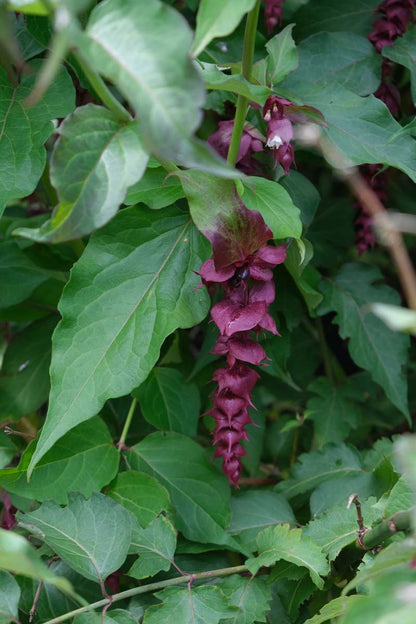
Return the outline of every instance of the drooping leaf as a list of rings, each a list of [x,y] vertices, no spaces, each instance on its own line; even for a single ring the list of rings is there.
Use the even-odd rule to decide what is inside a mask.
[[[306,408],[305,417],[313,421],[314,425],[315,438],[318,448],[322,448],[326,444],[331,442],[336,443],[343,442],[346,438],[351,428],[356,427],[360,421],[361,413],[360,409],[349,399],[349,393],[348,389],[341,386],[335,386],[325,377],[321,377],[316,379],[309,385],[308,390],[314,393],[316,396],[308,400]]]
[[[37,579],[46,583],[53,584],[62,591],[70,595],[74,595],[70,582],[65,578],[56,576],[42,561],[37,551],[23,536],[11,531],[0,529],[0,569]]]
[[[293,41],[292,32],[294,23],[287,26],[271,39],[267,42],[266,47],[269,55],[267,59],[267,67],[268,79],[271,85],[277,84],[287,76],[291,71],[295,70],[298,64],[298,49]]]
[[[33,71],[23,73],[20,83],[15,87],[9,84],[5,70],[0,69],[0,119],[2,119],[2,130],[0,134],[0,160],[2,171],[0,182],[0,215],[8,201],[28,195],[34,190],[43,171],[46,160],[45,142],[53,130],[52,119],[65,117],[73,108],[75,91],[68,74],[64,68],[60,68],[48,90],[36,106],[28,109],[24,102],[34,86],[37,70],[40,64],[38,59],[27,64]]]
[[[105,578],[120,567],[126,558],[130,543],[131,531],[131,523],[130,514],[113,500],[99,493],[95,492],[90,499],[86,499],[80,494],[71,494],[68,507],[62,507],[52,502],[45,502],[35,511],[19,515],[19,523],[36,534],[40,534],[46,543],[72,568],[86,578],[102,584]]]
[[[266,529],[259,534],[257,538],[257,542],[259,554],[257,557],[248,559],[245,564],[253,575],[264,565],[269,566],[282,559],[294,563],[295,565],[307,568],[312,580],[318,588],[323,588],[323,581],[321,577],[327,575],[329,571],[329,564],[321,548],[310,538],[303,535],[301,529],[290,529],[288,525],[278,525]]]
[[[28,326],[16,335],[5,353],[0,381],[0,419],[17,419],[37,409],[47,400],[50,386],[49,373],[51,350],[51,335],[58,321],[58,316],[49,316]]]
[[[129,188],[124,203],[128,205],[143,203],[153,209],[159,209],[172,204],[178,199],[182,198],[184,195],[183,189],[177,176],[170,176],[165,169],[159,168],[149,168],[140,181]]]
[[[138,554],[139,558],[134,563],[127,574],[136,579],[141,579],[153,576],[162,570],[168,571],[172,565],[176,544],[176,533],[174,528],[170,522],[162,516],[156,518],[144,529],[137,527],[133,528],[131,539],[130,554]]]
[[[127,453],[129,463],[133,469],[145,471],[155,477],[169,492],[176,515],[176,526],[188,539],[205,543],[209,542],[236,547],[235,541],[224,532],[230,520],[230,511],[227,498],[228,486],[226,480],[210,462],[202,447],[183,435],[170,432],[165,434],[159,433],[152,434],[134,446],[132,451]]]
[[[323,606],[317,614],[307,620],[306,620],[305,624],[322,624],[335,618],[342,616],[345,612],[347,605],[354,603],[360,597],[354,596],[341,596],[332,600],[328,603]]]
[[[142,472],[131,470],[119,473],[116,479],[111,485],[110,489],[106,491],[106,494],[130,511],[137,521],[139,525],[144,528],[163,511],[170,513],[172,512],[172,508],[168,492],[156,479]]]
[[[147,421],[159,429],[183,433],[191,437],[195,436],[200,414],[200,398],[197,385],[186,383],[183,375],[178,370],[165,367],[155,367],[146,380],[133,394],[139,401],[142,412]]]
[[[330,561],[333,561],[344,547],[356,541],[358,528],[356,507],[352,504],[348,509],[346,503],[335,506],[322,515],[318,518],[310,522],[303,530],[303,534],[312,538],[321,547],[323,551],[328,557]],[[361,509],[364,522],[366,527],[371,528],[374,522],[378,520],[380,516],[380,512],[373,506],[376,501],[375,497],[361,502]]]
[[[232,519],[228,531],[233,536],[237,536],[249,547],[255,549],[257,533],[265,528],[280,523],[295,523],[295,517],[287,501],[283,496],[271,491],[252,490],[243,493],[242,495],[231,498]]]
[[[0,570],[0,624],[10,624],[8,623],[17,621],[18,615],[18,609],[21,592],[18,584],[12,575],[8,572]]]
[[[325,86],[331,83],[337,83],[359,95],[363,96],[375,92],[380,82],[380,74],[381,60],[380,56],[366,37],[355,35],[350,32],[320,32],[301,42],[297,49],[299,56],[299,69],[288,77],[284,81],[277,89],[281,88],[296,92],[299,83],[303,82],[313,87]]]
[[[411,83],[411,90],[413,102],[416,103],[416,33],[415,29],[410,29],[395,40],[391,46],[384,46],[382,50],[382,55],[387,58],[406,67],[410,71]]]
[[[264,579],[252,577],[246,578],[236,575],[224,579],[220,586],[221,591],[226,595],[231,605],[239,608],[239,613],[234,616],[231,620],[226,620],[223,624],[250,624],[253,622],[266,622],[265,615],[269,608],[269,603],[271,599],[271,592]]]
[[[54,334],[51,369],[52,385],[48,415],[28,471],[29,475],[37,462],[58,439],[73,427],[97,414],[107,398],[125,395],[144,380],[157,360],[162,342],[175,328],[193,326],[205,317],[209,306],[207,293],[194,290],[199,280],[195,274],[208,254],[207,244],[193,226],[187,215],[174,208],[168,209],[161,213],[142,208],[131,208],[122,211],[111,223],[92,236],[84,253],[72,271],[70,281],[61,300],[60,309],[63,319]]]
[[[218,90],[247,97],[250,101],[262,105],[268,96],[274,92],[264,85],[254,84],[246,79],[240,74],[234,73],[230,75],[221,69],[217,64],[202,62],[198,62],[198,68],[202,79],[206,84],[207,89]],[[208,96],[206,107],[211,108],[209,105],[210,101]]]
[[[369,371],[373,379],[382,387],[393,404],[408,417],[407,394],[407,381],[402,371],[405,364],[409,341],[407,336],[396,333],[387,328],[382,321],[366,310],[365,306],[371,302],[397,303],[398,295],[387,285],[374,285],[375,281],[381,278],[380,272],[374,267],[353,263],[344,265],[335,279],[328,279],[323,282],[321,290],[324,294],[324,300],[319,309],[320,314],[337,311],[334,321],[339,324],[341,337],[349,339],[348,346],[350,354],[357,365]]]
[[[147,609],[144,617],[143,624],[170,624],[175,621],[185,624],[218,624],[222,618],[233,617],[238,610],[230,605],[218,586],[203,586],[188,590],[188,588],[168,588],[155,594],[157,598],[163,601],[161,605],[153,606]]]
[[[201,0],[198,8],[196,29],[194,41],[192,45],[192,55],[197,57],[214,38],[223,37],[233,32],[244,15],[254,7],[256,0],[228,0],[224,3],[223,0]]]
[[[144,4],[131,0],[110,0],[95,7],[90,16],[85,35],[77,43],[97,70],[116,85],[134,108],[140,120],[145,148],[155,155],[173,160],[190,167],[205,168],[220,175],[233,176],[233,170],[203,143],[191,137],[201,121],[201,109],[204,98],[203,82],[188,55],[192,34],[185,20],[171,7],[157,0],[150,0]]]
[[[51,160],[50,171],[51,181],[57,191],[60,201],[51,218],[38,229],[26,228],[18,228],[13,233],[38,241],[55,243],[84,236],[102,226],[112,218],[123,201],[128,187],[135,183],[143,175],[149,156],[142,147],[138,122],[123,123],[110,111],[100,106],[89,104],[74,111],[59,128],[59,137]]]
[[[97,417],[90,421],[82,423],[59,440],[53,448],[46,453],[34,469],[29,485],[27,481],[27,474],[26,470],[34,449],[34,442],[27,448],[18,467],[0,471],[0,484],[10,492],[41,501],[51,499],[57,503],[66,504],[68,500],[68,492],[80,492],[87,497],[107,484],[113,479],[117,471],[119,463],[119,453],[112,443],[112,439],[107,428],[102,420]]]

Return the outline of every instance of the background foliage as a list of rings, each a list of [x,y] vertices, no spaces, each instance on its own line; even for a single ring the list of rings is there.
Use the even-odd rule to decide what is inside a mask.
[[[377,174],[361,173],[388,209],[408,218],[404,249],[414,250],[416,158],[414,108],[416,100],[414,2],[386,2],[409,17],[400,35],[379,51],[371,38],[380,1],[270,0],[145,0],[17,0],[0,3],[0,320],[2,324],[0,388],[0,476],[1,496],[0,563],[0,622],[159,623],[253,624],[258,622],[368,624],[413,623],[416,598],[415,498],[416,494],[415,367],[409,334],[416,334],[415,308],[381,238],[374,245],[366,214],[345,183],[348,167],[378,164]],[[273,271],[277,296],[270,309],[280,334],[257,337],[268,356],[255,389],[239,487],[231,489],[212,450],[212,375],[224,360],[211,352],[218,334],[209,319],[210,297],[199,276],[201,265],[212,255],[211,243],[221,224],[233,218],[241,203],[261,214],[277,245],[287,245],[287,259]],[[270,95],[289,101],[285,114],[295,125],[295,160],[287,176],[266,142],[269,130],[261,109]],[[231,132],[233,122],[258,146],[245,161]],[[377,90],[388,66],[387,84],[400,103],[393,114]],[[244,234],[228,242],[238,247]]]

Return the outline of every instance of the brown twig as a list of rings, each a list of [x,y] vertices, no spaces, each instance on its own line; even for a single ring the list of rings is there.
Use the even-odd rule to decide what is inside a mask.
[[[347,508],[349,509],[352,503],[356,506],[358,530],[357,533],[357,540],[359,544],[362,548],[366,548],[363,543],[363,539],[365,535],[369,530],[369,528],[365,526],[363,516],[362,517],[361,505],[357,494],[352,494],[349,498]]]

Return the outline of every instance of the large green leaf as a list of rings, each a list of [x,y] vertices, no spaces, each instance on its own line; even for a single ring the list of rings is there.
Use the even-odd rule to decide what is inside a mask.
[[[223,37],[234,31],[245,13],[249,11],[254,7],[256,0],[201,0],[197,15],[197,21],[194,41],[192,47],[192,54],[197,57],[214,38]]]
[[[59,70],[48,90],[36,106],[28,109],[24,102],[33,88],[36,80],[36,74],[40,61],[36,60],[28,64],[32,71],[23,73],[20,83],[15,87],[9,84],[5,71],[0,68],[0,117],[2,121],[0,135],[0,162],[2,173],[0,180],[0,215],[8,201],[28,195],[34,190],[43,171],[46,160],[45,142],[54,129],[51,120],[64,117],[73,109],[75,102],[75,91],[68,74],[63,67]]]
[[[294,25],[293,23],[285,28],[266,43],[266,48],[269,55],[267,59],[267,69],[268,79],[271,85],[278,83],[288,74],[297,68],[298,62],[298,49],[293,41],[292,32]]]
[[[357,452],[343,444],[339,445],[329,445],[322,451],[314,451],[301,455],[292,470],[290,478],[277,486],[276,490],[283,493],[286,498],[290,500],[300,494],[313,490],[322,483],[328,480],[337,479],[347,476],[361,474],[364,472]]]
[[[254,574],[264,565],[269,566],[282,559],[308,569],[312,580],[321,590],[323,586],[323,581],[321,577],[327,575],[329,571],[329,564],[321,548],[309,537],[303,535],[301,529],[290,529],[288,525],[278,525],[266,529],[259,534],[257,538],[257,543],[259,554],[258,556],[247,560],[246,564],[251,573]]]
[[[127,574],[133,578],[140,579],[147,578],[154,575],[163,570],[168,571],[172,565],[176,544],[176,533],[174,527],[163,515],[156,518],[144,529],[137,527],[133,528],[129,553],[132,554],[138,554],[139,558],[134,563]]]
[[[111,112],[100,106],[89,104],[75,110],[59,128],[59,138],[52,156],[50,168],[51,181],[57,190],[60,202],[50,219],[38,229],[18,228],[13,233],[38,241],[55,243],[84,236],[103,225],[112,218],[123,201],[128,187],[136,182],[143,175],[149,157],[142,147],[138,122],[123,123]]]
[[[363,36],[368,36],[375,18],[374,11],[380,3],[379,0],[350,0],[346,3],[342,2],[333,2],[333,0],[314,0],[303,5],[296,13],[292,20],[296,23],[296,37],[300,39],[320,31],[337,32],[344,31],[359,34]]]
[[[31,444],[25,452],[18,467],[0,471],[0,484],[11,492],[29,498],[33,498],[40,501],[51,499],[58,503],[65,504],[68,500],[68,492],[78,491],[89,497],[94,491],[98,491],[113,479],[117,471],[119,463],[119,453],[112,443],[112,439],[106,426],[98,417],[81,424],[64,436],[40,461],[34,469],[30,483],[28,485],[26,470],[34,449],[34,444]]]
[[[227,597],[231,605],[239,608],[240,612],[231,619],[224,622],[224,624],[250,624],[253,622],[265,622],[265,614],[269,609],[269,603],[271,599],[271,594],[270,589],[263,579],[254,577],[246,578],[237,575],[233,575],[224,579],[220,586],[221,590]]]
[[[315,440],[318,447],[321,448],[326,444],[331,442],[336,443],[343,442],[346,438],[351,428],[355,427],[359,424],[361,417],[361,411],[349,398],[349,389],[341,386],[335,386],[325,377],[321,377],[316,379],[309,385],[308,390],[314,393],[314,397],[308,400],[306,408],[305,417],[313,421],[314,425]]]
[[[47,583],[53,584],[62,591],[70,595],[74,595],[71,585],[66,578],[56,576],[42,561],[38,552],[23,536],[11,531],[0,529],[0,568],[17,574],[34,578]]]
[[[18,607],[21,593],[19,585],[11,574],[0,569],[0,624],[9,624],[9,622],[16,622],[18,617]]]
[[[397,38],[392,46],[383,46],[382,55],[387,58],[406,67],[410,71],[411,83],[411,90],[413,102],[416,103],[416,31],[414,28],[409,30],[402,36]]]
[[[381,58],[367,38],[349,33],[342,33],[320,32],[301,42],[297,49],[299,56],[299,69],[283,81],[277,88],[295,90],[300,82],[308,83],[308,87],[313,85],[317,88],[336,82],[361,96],[375,92],[380,82],[380,76]]]
[[[395,333],[365,307],[371,302],[398,303],[398,294],[386,285],[374,285],[375,281],[380,279],[381,275],[377,268],[361,264],[345,264],[335,279],[328,279],[323,282],[321,289],[324,295],[324,299],[319,309],[320,315],[335,311],[338,313],[333,321],[339,324],[342,338],[349,339],[348,346],[351,356],[357,365],[369,371],[372,377],[384,390],[389,399],[408,417],[407,394],[407,381],[402,369],[406,363],[409,338],[403,334]]]
[[[0,420],[10,419],[17,419],[37,409],[47,400],[50,386],[49,371],[51,348],[51,336],[58,320],[58,316],[49,316],[30,325],[16,335],[5,353],[0,381]]]
[[[172,204],[178,199],[182,198],[184,195],[183,189],[177,176],[170,176],[165,169],[158,167],[156,168],[148,168],[143,177],[140,181],[129,188],[124,203],[128,205],[143,203],[153,209],[159,209]]]
[[[54,334],[51,369],[52,387],[47,418],[29,468],[29,475],[38,461],[61,436],[78,424],[98,413],[107,398],[125,395],[144,381],[157,360],[163,340],[176,328],[193,326],[204,318],[209,308],[208,294],[200,290],[194,291],[200,279],[195,274],[208,254],[208,244],[196,230],[186,214],[174,208],[168,209],[161,213],[142,208],[131,208],[122,211],[110,224],[92,236],[86,250],[72,271],[70,280],[61,300],[60,310],[63,317]]]
[[[228,600],[217,586],[204,586],[190,589],[186,588],[168,588],[155,594],[157,598],[163,601],[161,605],[153,606],[146,610],[143,624],[169,624],[176,622],[183,624],[218,624],[223,618],[232,617],[236,614],[237,608],[229,606]]]
[[[41,537],[69,566],[86,578],[102,584],[106,577],[120,567],[126,558],[130,543],[131,531],[131,515],[113,500],[99,493],[94,493],[90,499],[85,499],[81,494],[71,494],[68,507],[61,507],[57,504],[49,501],[42,504],[36,511],[18,515],[20,524]]]
[[[136,519],[139,525],[144,528],[163,511],[171,513],[172,508],[168,492],[156,479],[143,472],[139,472],[134,470],[120,473],[107,491],[106,494],[128,509]]]
[[[254,550],[256,544],[255,540],[258,533],[267,527],[280,523],[295,523],[295,517],[287,501],[283,496],[271,491],[251,490],[244,493],[231,499],[232,518],[228,531],[231,535],[236,536],[245,544]]]
[[[160,429],[183,433],[193,438],[196,434],[200,413],[200,398],[198,389],[195,384],[185,383],[185,379],[181,372],[175,369],[164,367],[155,367],[146,380],[138,389],[133,392],[133,396],[138,398],[142,412],[147,421]]]
[[[225,478],[210,462],[204,450],[189,438],[173,432],[164,434],[156,433],[148,436],[127,453],[130,466],[134,469],[145,471],[158,479],[168,490],[177,515],[176,526],[189,540],[227,545],[236,548],[236,543],[225,531],[230,519],[230,510],[228,502],[228,485]]]
[[[192,167],[203,168],[207,167],[220,175],[232,175],[232,169],[226,167],[225,163],[203,144],[192,137],[201,120],[201,110],[204,100],[204,87],[198,72],[188,55],[192,37],[192,33],[185,20],[171,7],[157,0],[149,0],[143,4],[132,0],[107,0],[94,8],[87,25],[86,36],[79,39],[78,44],[97,70],[114,83],[132,105],[139,117],[145,146],[151,153]]]

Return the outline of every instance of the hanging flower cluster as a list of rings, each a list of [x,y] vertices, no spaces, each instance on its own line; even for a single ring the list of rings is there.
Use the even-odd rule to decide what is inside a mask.
[[[223,470],[231,484],[237,486],[241,469],[240,458],[246,453],[240,441],[248,438],[244,427],[251,422],[248,409],[252,404],[250,397],[259,375],[246,364],[260,365],[266,357],[265,349],[253,338],[263,330],[267,330],[278,336],[275,323],[268,311],[270,303],[275,299],[275,289],[272,269],[286,259],[286,246],[275,247],[264,244],[273,237],[258,211],[250,211],[241,204],[239,219],[241,225],[247,219],[247,229],[254,234],[254,241],[260,241],[260,247],[253,252],[253,238],[247,246],[244,240],[240,241],[238,256],[234,261],[223,266],[224,262],[215,262],[215,244],[213,257],[205,262],[200,269],[201,282],[208,287],[209,292],[213,294],[217,285],[221,286],[225,297],[211,308],[211,317],[221,333],[212,352],[226,357],[228,365],[215,371],[213,378],[217,385],[213,398],[213,405],[210,413],[217,422],[213,433],[216,446],[215,456],[223,459]]]
[[[265,8],[264,13],[266,26],[268,34],[270,35],[276,27],[281,24],[282,18],[282,6],[285,0],[265,0]]]
[[[406,32],[409,23],[415,22],[414,9],[416,4],[416,0],[384,0],[379,6],[376,11],[379,16],[374,23],[372,32],[369,34],[368,38],[379,53],[383,47],[392,45],[396,38],[402,35]],[[394,65],[387,59],[383,58],[382,65],[382,70],[381,83],[375,95],[386,104],[392,115],[398,115],[400,108],[400,97],[399,92],[392,82]]]
[[[258,173],[259,169],[259,164],[253,157],[254,153],[258,152],[263,150],[263,145],[264,137],[255,127],[246,122],[244,126],[237,157],[236,164],[236,168],[249,175]],[[207,139],[208,144],[221,156],[226,160],[229,148],[234,125],[234,120],[219,121],[218,130]]]

